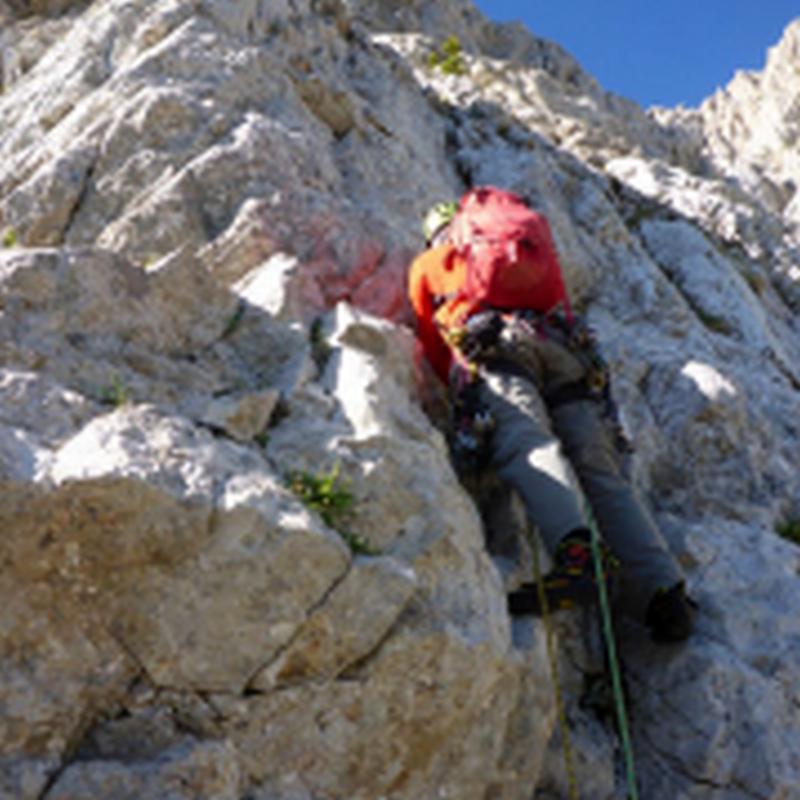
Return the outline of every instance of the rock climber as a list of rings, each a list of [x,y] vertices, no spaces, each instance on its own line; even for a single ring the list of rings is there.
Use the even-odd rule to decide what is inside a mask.
[[[647,625],[655,642],[684,641],[692,632],[694,605],[686,594],[684,577],[650,515],[624,475],[620,441],[609,421],[612,416],[608,377],[591,332],[571,311],[549,225],[517,195],[491,187],[479,187],[466,193],[459,203],[437,203],[425,216],[423,224],[426,248],[411,264],[408,289],[417,322],[417,334],[429,363],[448,387],[453,416],[452,445],[455,458],[474,467],[489,466],[516,491],[552,560],[552,569],[541,579],[549,608],[557,611],[593,601],[597,591],[591,544],[591,513],[602,535],[603,566],[624,595],[626,608]],[[507,596],[510,614],[542,614],[539,587],[533,582],[523,584]],[[581,503],[585,495],[590,511]]]

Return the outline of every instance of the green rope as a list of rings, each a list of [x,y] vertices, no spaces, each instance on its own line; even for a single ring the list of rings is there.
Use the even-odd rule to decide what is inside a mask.
[[[536,586],[546,632],[546,639],[548,658],[562,740],[565,768],[567,779],[569,800],[579,800],[577,780],[574,762],[574,758],[559,673],[556,653],[555,638],[548,600],[545,592],[541,569],[539,546],[530,534],[528,528],[529,543],[533,552],[533,558]]]
[[[633,751],[628,726],[623,689],[612,624],[611,613],[600,549],[600,538],[592,512],[584,497],[584,512],[591,533],[590,537],[604,633],[610,667],[615,707],[624,759],[628,786],[628,800],[638,800],[638,792]]]

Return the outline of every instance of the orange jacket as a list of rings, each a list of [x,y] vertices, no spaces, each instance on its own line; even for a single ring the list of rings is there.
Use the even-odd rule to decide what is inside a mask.
[[[464,321],[477,307],[462,291],[467,277],[467,267],[465,259],[459,255],[452,244],[444,244],[425,251],[416,258],[410,268],[408,290],[411,303],[417,317],[417,334],[427,358],[440,378],[447,383],[454,353],[444,338],[443,333],[463,325]],[[549,255],[547,278],[542,283],[534,302],[529,301],[525,307],[545,314],[562,303],[569,319],[572,315],[554,247]]]
[[[447,329],[457,322],[468,305],[468,301],[456,297],[464,282],[466,275],[466,262],[456,254],[452,245],[445,244],[425,251],[416,258],[410,267],[408,289],[409,297],[417,319],[417,335],[423,347],[425,355],[439,377],[446,383],[453,358],[453,353],[442,335],[442,329]]]

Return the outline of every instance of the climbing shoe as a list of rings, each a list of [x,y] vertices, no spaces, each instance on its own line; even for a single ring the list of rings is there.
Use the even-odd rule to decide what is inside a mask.
[[[684,582],[679,582],[670,588],[658,590],[649,603],[645,619],[646,624],[650,629],[652,640],[661,643],[671,643],[684,641],[691,635],[694,625],[694,616],[696,605],[686,594]]]
[[[554,567],[543,579],[544,592],[549,610],[555,611],[568,609],[594,601],[597,596],[595,566],[593,562],[590,533],[587,529],[577,529],[565,537],[559,544],[554,556]],[[543,612],[537,583],[532,582],[523,584],[508,595],[508,610],[513,615],[529,614],[541,617]],[[609,575],[617,569],[616,561],[602,542],[601,557],[605,576]]]

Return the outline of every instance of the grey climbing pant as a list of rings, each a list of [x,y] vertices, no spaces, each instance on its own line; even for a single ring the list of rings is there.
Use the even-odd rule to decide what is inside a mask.
[[[627,607],[642,619],[656,589],[672,587],[684,577],[652,518],[623,472],[621,459],[603,416],[602,405],[593,399],[576,399],[548,408],[542,399],[583,378],[586,368],[579,358],[559,342],[529,336],[525,346],[525,358],[510,362],[499,358],[483,364],[481,371],[480,399],[494,415],[495,427],[490,443],[490,462],[500,479],[508,483],[520,496],[529,519],[537,528],[545,547],[552,554],[565,534],[587,525],[579,487],[583,490],[604,539],[621,564],[621,582]]]

